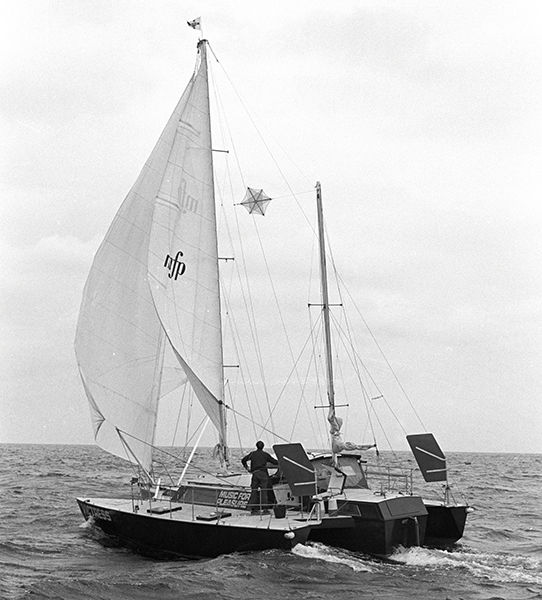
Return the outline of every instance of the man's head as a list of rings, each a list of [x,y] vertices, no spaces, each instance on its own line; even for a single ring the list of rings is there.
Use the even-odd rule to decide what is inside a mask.
[[[264,447],[264,443],[262,441],[258,441],[256,444],[256,448],[260,450],[262,450]]]

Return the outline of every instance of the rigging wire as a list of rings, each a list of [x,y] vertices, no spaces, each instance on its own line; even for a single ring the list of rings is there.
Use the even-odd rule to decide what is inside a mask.
[[[384,352],[378,341],[358,307],[355,303],[349,291],[339,273],[336,271],[337,280],[341,282],[349,297],[356,311],[363,322],[372,339],[393,376],[395,380],[402,392],[414,414],[425,431],[427,430],[421,418],[415,408],[409,396]]]
[[[320,377],[324,370],[322,364],[322,353],[317,351],[317,348],[323,348],[322,344],[317,342],[323,335],[323,313],[321,312],[311,328],[310,337],[312,342],[311,346],[312,348],[311,359],[308,367],[308,371],[314,364],[314,371],[316,378],[315,396],[314,403],[314,409],[318,406],[316,403],[317,399],[321,405],[322,399],[321,390],[325,389],[325,385],[320,381]],[[326,424],[327,420],[318,418],[317,420],[318,432],[321,448],[330,447],[330,442],[328,435]],[[320,367],[318,367],[318,359],[320,359]],[[312,317],[309,309],[309,319]],[[315,330],[318,325],[318,331]]]
[[[180,403],[179,404],[179,408],[177,413],[177,417],[174,430],[172,437],[172,446],[174,446],[177,438],[178,430],[180,424],[180,420],[183,406],[185,401],[186,396],[188,392],[187,388],[188,386],[184,385]]]
[[[243,364],[249,366],[249,361],[245,354],[244,346],[238,344],[237,340],[241,337],[239,333],[240,329],[237,324],[234,312],[229,309],[229,297],[225,297],[225,301],[228,312],[228,324],[232,331],[231,342],[239,359],[241,374],[244,370]],[[240,377],[243,386],[244,396],[248,399],[250,396],[247,381],[248,380],[252,389],[253,396],[258,395],[254,386],[254,381],[252,377]],[[253,415],[253,403],[249,402],[247,408],[251,416],[251,421],[256,422],[256,420]],[[256,404],[259,410],[261,419],[264,419],[259,404]],[[258,437],[255,428],[253,432],[255,437]]]
[[[383,399],[388,409],[406,436],[407,433],[405,428],[376,382],[364,361],[358,353],[347,312],[343,309],[342,313],[345,321],[346,332],[333,314],[332,316],[336,329],[339,333],[339,337],[347,355],[349,357],[357,376],[364,400],[368,421],[368,425],[373,433],[373,440],[376,446],[376,434],[371,415],[373,412],[374,418],[378,423],[381,433],[385,438],[389,448],[393,450],[393,446],[387,433],[387,428],[383,426],[379,413],[376,411],[373,403],[369,401],[370,396],[364,384],[361,372],[358,365],[361,364],[366,375],[378,392],[379,396]],[[343,288],[348,291],[337,269],[329,238],[327,242],[328,251],[334,275],[341,306],[345,304],[344,299]],[[359,312],[350,294],[348,295],[350,299]],[[366,322],[360,314],[366,327],[370,331]],[[376,342],[376,338],[372,335],[373,340]],[[382,351],[378,343],[377,347]],[[348,345],[345,343],[348,339]]]
[[[238,261],[234,261],[234,267],[238,274],[244,305],[251,334],[251,338],[256,350],[255,355],[257,359],[261,378],[264,384],[264,393],[267,389],[265,383],[265,372],[261,358],[261,351],[259,347],[259,338],[257,334],[257,325],[250,287],[250,280],[247,271],[244,246],[240,232],[237,213],[234,211],[239,248],[242,259],[241,262],[244,269],[243,278],[239,274],[239,268]],[[228,119],[224,110],[218,86],[213,84],[215,95],[216,107],[221,109],[219,123],[223,139],[229,139],[244,188],[246,187],[237,151],[229,126]],[[231,197],[234,197],[232,178],[230,174],[228,161],[226,167],[224,175],[229,184]],[[224,218],[228,238],[232,248],[234,247],[232,234],[229,225],[229,219]],[[238,348],[236,342],[237,336],[233,335],[233,341],[239,354],[244,357],[244,348]],[[231,328],[235,331],[231,311],[228,310]],[[225,215],[225,205],[221,199],[222,209]],[[258,409],[261,414],[261,406],[257,404]],[[214,82],[214,73],[211,69],[212,78]],[[221,288],[227,293],[221,282]],[[243,361],[246,366],[249,361]],[[250,377],[251,385],[254,379]],[[244,285],[248,287],[246,291]],[[269,397],[267,401],[269,405]]]
[[[250,277],[248,276],[247,265],[248,264],[245,258],[245,249],[242,237],[240,234],[241,229],[237,212],[233,211],[236,228],[238,242],[242,259],[241,261],[243,269],[243,278],[239,277],[243,296],[244,305],[247,312],[248,322],[251,332],[252,342],[255,348],[255,356],[257,361],[261,379],[264,385],[264,394],[269,411],[270,408],[270,401],[268,393],[268,387],[266,384],[266,377],[258,333],[258,323],[253,302],[253,295],[251,291]],[[246,185],[237,150],[225,111],[219,113],[223,119],[221,122],[221,130],[224,136],[227,135],[232,148],[241,180],[244,188],[246,189]],[[216,92],[217,106],[223,109],[222,101],[218,91],[218,86],[214,85]],[[225,219],[227,230],[233,248],[233,238],[230,231],[228,219]],[[231,176],[229,179],[231,196],[234,197],[232,181]],[[238,271],[238,262],[234,260],[235,267]],[[243,282],[246,287],[246,292],[243,286]],[[262,408],[258,405],[260,412]],[[229,167],[227,170],[229,174]]]
[[[276,438],[282,441],[289,443],[291,440],[287,438],[281,436],[271,429],[270,429],[264,425],[256,423],[257,427],[263,432],[267,432]],[[230,406],[225,407],[241,418],[250,421],[250,418],[245,415],[245,414],[240,412],[236,410]]]
[[[341,342],[349,355],[360,385],[365,403],[368,423],[374,438],[375,430],[372,421],[373,416],[385,432],[379,419],[374,405],[369,401],[370,395],[367,391],[363,382],[362,371],[359,366],[361,364],[363,371],[382,397],[385,403],[397,422],[406,433],[399,419],[378,387],[367,366],[356,351],[353,339],[352,329],[348,317],[344,312],[344,327],[333,317],[337,330],[342,333]],[[372,331],[351,296],[337,270],[331,247],[328,239],[327,246],[340,298],[342,303],[344,295],[343,288],[350,299],[389,369],[421,425],[425,428],[409,397]],[[254,116],[232,81],[223,65],[219,61],[213,51],[215,57],[252,124],[260,139],[295,200],[310,228],[316,237],[316,229],[309,220],[303,208],[298,199],[299,194],[294,193],[273,154],[270,147],[262,135]],[[253,219],[253,224],[260,248],[283,330],[286,338],[290,355],[294,363],[294,367],[303,397],[305,393],[307,376],[306,375],[304,384],[297,370],[299,359],[295,359],[281,309],[278,300],[276,289],[273,283],[262,240],[257,223]],[[255,345],[258,350],[258,359],[261,373],[263,374],[263,367],[257,335],[256,321],[254,307],[251,302],[246,307],[250,306],[251,316],[250,322],[255,339]],[[228,130],[229,138],[244,186],[246,188],[238,154],[229,127]],[[291,372],[272,409],[267,391],[266,398],[270,419],[276,407],[292,374]],[[308,181],[305,175],[290,158],[271,132],[266,130],[284,154]],[[351,349],[349,353],[345,341],[348,340]],[[295,421],[298,419],[300,410],[298,405]],[[243,246],[240,238],[240,245],[243,256]],[[314,331],[314,323],[311,329],[311,336]],[[250,297],[250,285],[248,284],[248,294]],[[235,218],[238,224],[237,214]],[[245,277],[247,273],[245,269]]]
[[[278,171],[291,194],[295,199],[298,206],[310,227],[312,228],[312,225],[297,197],[299,194],[295,193],[291,187],[289,182],[267,143],[254,119],[252,112],[231,79],[228,73],[221,62],[216,57],[214,51],[213,53],[232,89],[236,95],[247,116],[250,120],[262,143]],[[274,141],[291,163],[307,181],[310,185],[312,183],[305,174],[291,158],[272,133],[262,123],[262,127],[265,128],[267,133]]]
[[[241,432],[239,425],[239,422],[234,412],[234,420],[235,428],[237,435],[237,441],[240,448],[243,448]],[[228,402],[226,407],[230,406],[233,410],[235,401],[235,395],[232,391],[229,379],[228,378],[227,385],[227,391],[229,395],[230,401],[228,406]],[[257,437],[255,431],[254,433],[254,437]],[[241,377],[244,385],[246,384]]]
[[[296,361],[275,286],[271,274],[260,232],[256,221],[252,220],[253,227],[260,247],[268,279],[288,348],[290,356],[294,365],[294,371],[303,396],[304,387],[296,367]],[[238,98],[260,139],[290,191],[290,195],[294,197],[304,217],[308,221],[307,217],[297,198],[298,194],[294,193],[269,147],[262,135],[246,104],[237,90],[223,67],[222,67],[227,79]],[[251,297],[249,279],[245,268],[245,280],[248,290],[248,303],[245,296],[245,306],[249,307],[251,328],[253,332],[253,342],[257,350],[256,354],[262,378],[265,382],[264,368],[257,330],[255,313]],[[239,157],[227,120],[224,116],[231,146],[244,187],[246,187],[240,164]],[[264,387],[269,416],[268,422],[272,418],[274,410],[271,406],[267,386]],[[239,242],[243,259],[244,255],[242,240],[239,236]],[[221,130],[224,134],[225,129],[221,122]],[[235,213],[235,219],[238,224],[238,217]],[[217,104],[222,107],[221,99]],[[220,96],[216,95],[217,101]],[[237,231],[241,230],[238,225]],[[280,197],[289,197],[285,195]]]
[[[336,326],[339,331],[345,335],[340,337],[346,352],[347,352],[353,365],[361,364],[367,376],[375,387],[379,394],[378,398],[382,398],[393,416],[405,434],[407,433],[399,419],[387,401],[385,396],[369,371],[365,363],[359,355],[354,345],[350,343],[348,345],[344,342],[344,338],[348,339],[348,332],[344,332],[340,324],[336,323]],[[360,385],[364,388],[360,371],[359,368],[356,372],[360,381]],[[367,393],[367,398],[371,396]]]
[[[165,448],[156,446],[145,441],[127,432],[117,429],[118,435],[127,436],[151,448],[154,453],[158,452],[173,459],[178,462],[183,466],[187,465],[188,461],[173,453]],[[223,478],[221,475],[203,468],[193,463],[190,465],[196,471],[206,475],[210,475],[219,479]],[[206,415],[196,428],[196,429],[191,439],[193,439],[204,424],[207,419]],[[150,478],[150,483],[155,484],[154,480],[146,470],[143,470],[146,476]],[[129,460],[135,473],[135,466],[133,463],[133,456]],[[162,467],[166,467],[165,463],[161,462],[159,463]],[[183,453],[187,450],[183,447],[182,451]],[[174,480],[170,477],[170,478],[174,485]],[[124,442],[126,444],[125,439]],[[140,464],[139,467],[141,469]]]

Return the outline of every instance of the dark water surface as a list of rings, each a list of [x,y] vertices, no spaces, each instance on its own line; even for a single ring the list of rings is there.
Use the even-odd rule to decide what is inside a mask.
[[[120,496],[128,494],[130,474],[124,463],[91,446],[0,445],[0,599],[110,600],[131,599],[192,600],[214,599],[251,600],[256,598],[329,599],[349,600],[362,598],[395,599],[542,599],[542,455],[485,454],[463,453],[450,455],[448,460],[456,490],[461,490],[475,510],[469,517],[465,538],[451,551],[415,548],[398,552],[393,563],[379,563],[364,556],[319,545],[295,548],[293,552],[271,551],[226,556],[204,561],[154,561],[123,548],[84,522],[75,502],[75,496]],[[210,451],[201,451],[198,461],[209,461]]]

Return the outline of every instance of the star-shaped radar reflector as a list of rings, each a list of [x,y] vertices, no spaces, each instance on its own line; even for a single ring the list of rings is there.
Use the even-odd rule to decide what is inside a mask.
[[[272,199],[265,194],[262,189],[259,190],[248,187],[245,197],[240,204],[246,208],[250,214],[257,214],[264,215],[268,204]]]

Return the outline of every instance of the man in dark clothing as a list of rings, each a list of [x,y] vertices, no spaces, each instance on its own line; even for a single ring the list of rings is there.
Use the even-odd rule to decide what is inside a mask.
[[[263,450],[265,444],[261,441],[256,442],[256,449],[241,459],[243,467],[252,473],[251,488],[251,495],[248,504],[248,506],[254,514],[260,507],[267,509],[273,502],[273,493],[269,481],[269,475],[267,469],[267,463],[278,465],[278,461],[268,453]],[[247,463],[250,461],[250,469]]]

